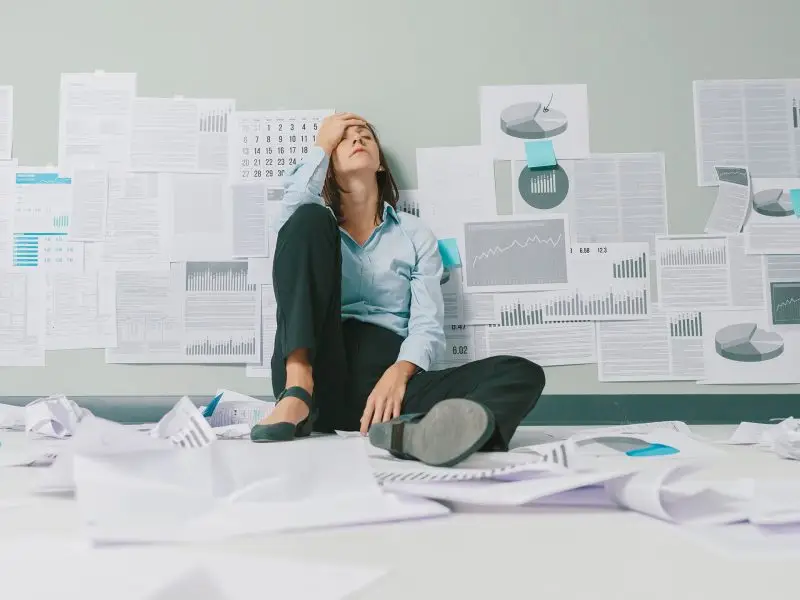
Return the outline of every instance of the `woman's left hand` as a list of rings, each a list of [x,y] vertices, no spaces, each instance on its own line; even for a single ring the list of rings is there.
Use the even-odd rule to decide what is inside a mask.
[[[375,423],[385,422],[400,415],[407,382],[416,370],[415,365],[404,361],[396,362],[386,370],[374,388],[368,399],[360,422],[362,435],[366,435],[371,425]]]

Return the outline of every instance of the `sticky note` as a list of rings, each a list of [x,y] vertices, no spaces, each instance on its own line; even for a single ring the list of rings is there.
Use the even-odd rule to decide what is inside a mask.
[[[528,168],[545,168],[557,166],[557,161],[553,147],[552,141],[546,140],[544,141],[529,141],[525,142],[525,148]]]
[[[658,443],[653,443],[648,446],[631,450],[625,453],[629,456],[658,456],[675,454],[679,452],[678,450],[670,446]]]
[[[438,248],[443,260],[443,264],[445,268],[461,267],[461,260],[456,238],[448,238],[448,239],[438,240]]]
[[[796,216],[800,217],[800,189],[790,189],[790,197],[792,204],[793,209]]]

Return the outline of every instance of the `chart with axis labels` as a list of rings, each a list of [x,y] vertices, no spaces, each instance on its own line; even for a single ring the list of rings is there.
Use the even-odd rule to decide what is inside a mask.
[[[471,291],[524,291],[564,287],[569,283],[567,258],[569,245],[566,217],[560,216],[556,218],[520,220],[502,220],[465,223],[464,234],[466,288]]]
[[[578,285],[570,285],[567,289],[535,293],[495,296],[495,319],[502,324],[521,325],[548,322],[644,319],[650,315],[649,266],[649,246],[647,242],[632,243],[586,244],[573,245],[569,251],[570,276]]]
[[[231,144],[232,160],[238,174],[238,180],[251,181],[262,181],[276,186],[309,152],[315,143],[321,122],[333,110],[307,110],[303,111],[240,111],[236,113],[235,118],[237,125],[236,134],[238,138]]]

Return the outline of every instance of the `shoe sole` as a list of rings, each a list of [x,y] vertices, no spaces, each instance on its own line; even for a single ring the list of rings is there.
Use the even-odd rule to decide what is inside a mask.
[[[492,413],[482,405],[468,399],[447,399],[436,404],[417,422],[410,423],[394,420],[389,422],[372,425],[369,430],[369,438],[372,445],[385,450],[394,450],[408,455],[421,462],[432,466],[447,467],[457,464],[481,448],[488,440],[494,431],[495,423]],[[400,448],[392,448],[392,437],[401,437]]]

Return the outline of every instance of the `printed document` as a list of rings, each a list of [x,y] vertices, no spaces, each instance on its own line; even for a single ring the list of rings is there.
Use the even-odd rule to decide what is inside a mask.
[[[748,169],[744,167],[715,166],[715,170],[718,183],[718,190],[717,197],[705,227],[705,233],[728,234],[737,234],[742,230],[752,202],[752,187]]]
[[[0,329],[0,366],[45,366],[45,330],[46,326],[45,307],[46,286],[44,273],[33,271],[22,272],[5,271],[0,274],[0,321],[3,325]]]

